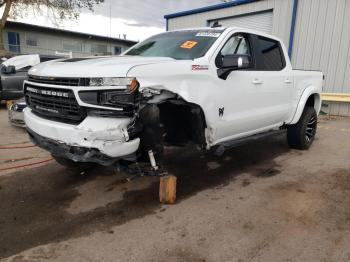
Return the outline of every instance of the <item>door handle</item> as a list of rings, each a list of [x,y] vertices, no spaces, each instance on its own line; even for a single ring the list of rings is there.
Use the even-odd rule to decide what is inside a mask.
[[[255,79],[251,82],[256,85],[263,84],[263,81],[260,79]]]
[[[293,82],[289,79],[286,79],[285,82],[287,84],[291,84]]]

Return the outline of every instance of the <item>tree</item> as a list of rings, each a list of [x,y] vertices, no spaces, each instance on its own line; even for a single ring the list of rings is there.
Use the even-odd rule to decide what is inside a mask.
[[[104,2],[104,0],[0,0],[0,6],[3,10],[0,23],[0,54],[6,54],[7,52],[4,47],[3,34],[6,22],[9,17],[16,18],[26,16],[30,12],[33,14],[41,14],[45,10],[51,14],[50,18],[58,24],[60,20],[71,19],[77,19],[79,16],[79,11],[82,9],[88,9],[92,12],[95,5]]]

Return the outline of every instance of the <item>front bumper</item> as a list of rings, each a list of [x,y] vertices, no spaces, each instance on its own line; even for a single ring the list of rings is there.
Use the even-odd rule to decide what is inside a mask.
[[[32,137],[34,141],[47,150],[54,154],[59,151],[49,148],[37,141],[36,136],[41,137],[56,144],[55,148],[60,147],[62,150],[60,155],[76,161],[90,162],[92,160],[82,158],[80,153],[87,154],[90,152],[99,153],[108,158],[114,159],[128,157],[137,151],[140,143],[140,139],[129,140],[127,130],[127,125],[131,122],[130,118],[112,118],[94,117],[90,116],[86,117],[84,121],[78,125],[72,125],[53,121],[41,118],[32,113],[29,107],[24,110],[24,119],[29,133],[34,134]],[[66,151],[71,154],[64,155]]]

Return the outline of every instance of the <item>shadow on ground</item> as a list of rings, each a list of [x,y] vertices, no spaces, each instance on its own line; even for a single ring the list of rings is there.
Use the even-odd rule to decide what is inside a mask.
[[[67,170],[54,163],[48,165],[0,178],[0,258],[6,257],[36,246],[86,235],[98,231],[113,233],[110,228],[116,225],[157,212],[162,208],[158,201],[158,178],[146,178],[155,181],[146,188],[141,190],[127,190],[123,195],[123,199],[87,212],[76,214],[70,214],[66,210],[72,201],[79,196],[77,187],[92,181],[97,177],[110,176],[114,174],[115,179],[107,190],[112,190],[115,185],[126,182],[122,175],[115,175],[114,169],[99,167],[82,176]],[[221,158],[208,154],[204,155],[190,148],[170,149],[166,152],[165,165],[170,173],[177,175],[178,179],[178,203],[203,190],[210,188],[220,188],[232,181],[240,174],[245,173],[264,178],[278,174],[278,167],[274,161],[275,157],[288,151],[284,135],[274,138],[244,145],[226,152]],[[244,182],[241,186],[247,186]]]

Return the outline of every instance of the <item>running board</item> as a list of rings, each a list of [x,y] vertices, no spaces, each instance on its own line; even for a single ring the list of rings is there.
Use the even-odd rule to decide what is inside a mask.
[[[227,150],[241,145],[246,143],[250,141],[254,141],[266,138],[275,135],[282,134],[286,133],[287,129],[281,129],[279,130],[269,131],[262,133],[242,138],[228,141],[218,144],[218,146],[214,153],[217,156],[222,156],[225,152]]]

